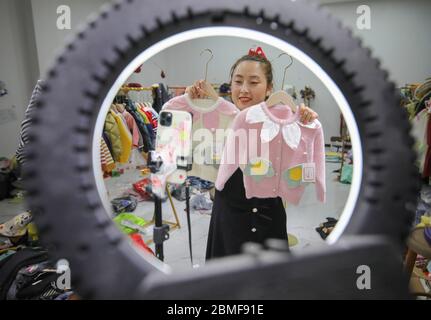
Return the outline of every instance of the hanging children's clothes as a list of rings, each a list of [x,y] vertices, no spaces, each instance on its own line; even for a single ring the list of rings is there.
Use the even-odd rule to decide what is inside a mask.
[[[121,149],[121,153],[119,158],[119,162],[122,163],[127,163],[130,157],[131,152],[132,148],[132,136],[126,125],[122,119],[121,115],[111,111],[112,115],[113,115],[118,127],[120,135]]]
[[[215,102],[211,100],[204,100],[202,104],[206,102],[207,106],[203,106],[197,105],[187,94],[173,98],[163,106],[163,110],[182,110],[192,113],[193,119],[192,137],[194,137],[193,142],[193,163],[192,170],[187,174],[190,176],[196,176],[212,182],[216,180],[218,170],[224,145],[226,129],[230,127],[232,121],[239,111],[233,104],[222,98],[218,98]]]
[[[115,169],[115,164],[108,147],[104,139],[105,138],[101,138],[101,142],[100,153],[102,170],[103,172],[108,173],[113,172],[111,171]]]
[[[105,130],[104,132],[103,130],[102,137],[104,139],[107,146],[111,155],[112,158],[113,150],[113,149],[108,136]]]
[[[153,104],[152,106],[155,111],[159,113],[162,108],[163,105],[169,100],[169,96],[167,91],[163,83],[160,83],[156,85],[153,85],[153,93],[152,91],[153,99]]]
[[[149,117],[147,113],[144,110],[144,105],[139,103],[137,103],[135,104],[138,112],[141,116],[144,121],[145,126],[147,127],[147,131],[152,142],[154,144],[155,139],[156,135],[154,133],[153,127]]]
[[[144,121],[143,117],[141,115],[138,111],[135,105],[132,101],[128,100],[127,99],[125,106],[126,106],[126,110],[132,115],[135,120],[142,138],[143,152],[147,152],[150,150],[154,150],[154,145],[150,137],[150,133],[149,133]]]
[[[156,136],[157,131],[159,117],[156,111],[151,107],[151,103],[147,102],[146,101],[143,105],[143,109],[144,111],[150,119],[151,125],[152,123],[153,130]]]
[[[412,128],[411,133],[415,139],[415,143],[414,148],[417,154],[417,164],[421,173],[424,173],[424,167],[427,151],[428,149],[427,136],[429,117],[428,111],[425,108],[411,119]]]
[[[125,126],[127,127],[127,122],[121,111],[120,112],[114,104],[113,106],[113,110],[115,113],[115,114],[119,116]]]
[[[119,128],[115,119],[112,112],[108,112],[108,113],[105,120],[104,130],[109,140],[112,147],[112,155],[115,161],[119,162],[121,157],[122,151],[122,147]]]
[[[221,164],[215,186],[219,190],[223,190],[225,184],[238,168],[242,170],[244,178],[244,184],[247,198],[273,198],[278,196],[295,205],[299,203],[306,185],[315,182],[317,199],[325,203],[326,188],[325,181],[325,159],[323,131],[319,121],[315,120],[310,124],[304,125],[299,122],[299,112],[293,113],[289,106],[279,105],[270,108],[263,102],[240,112],[233,122],[231,131],[228,136],[224,150]]]
[[[139,135],[139,130],[137,125],[136,122],[133,117],[128,111],[124,110],[122,113],[123,116],[126,121],[127,126],[132,135],[132,143],[133,147],[138,147],[139,145],[140,136]]]

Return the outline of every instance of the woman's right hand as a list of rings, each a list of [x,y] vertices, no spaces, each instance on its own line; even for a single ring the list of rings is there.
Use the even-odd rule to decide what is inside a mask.
[[[203,80],[198,80],[192,85],[186,88],[186,92],[190,97],[192,99],[200,99],[211,98],[215,100],[217,100],[219,96],[212,86],[212,85],[207,82]]]
[[[189,95],[191,99],[198,99],[204,97],[205,94],[204,93],[199,84],[201,80],[194,82],[192,85],[187,87],[185,91],[185,93]]]

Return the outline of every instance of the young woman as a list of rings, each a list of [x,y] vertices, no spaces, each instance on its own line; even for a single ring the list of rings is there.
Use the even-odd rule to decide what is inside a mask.
[[[240,253],[242,245],[246,242],[253,242],[262,243],[267,239],[272,238],[281,239],[287,241],[286,213],[281,198],[246,198],[242,172],[239,168],[230,178],[222,191],[216,190],[214,200],[209,230],[206,255],[206,260]],[[251,50],[248,55],[243,56],[235,62],[231,69],[231,83],[232,101],[238,109],[242,110],[265,101],[271,94],[273,87],[273,74],[271,64],[264,54],[256,54]],[[212,87],[203,81],[199,81],[186,90],[192,99],[216,95]],[[319,116],[309,108],[301,104],[300,109],[300,121],[306,124]]]

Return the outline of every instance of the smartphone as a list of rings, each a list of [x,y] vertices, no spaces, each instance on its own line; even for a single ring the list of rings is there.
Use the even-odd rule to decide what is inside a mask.
[[[173,159],[176,159],[177,169],[167,177],[167,182],[179,184],[184,183],[187,177],[187,171],[191,170],[192,160],[192,116],[189,112],[176,110],[162,110],[159,115],[159,120],[156,138],[156,146],[155,150],[158,152],[166,151],[167,150],[173,154]]]

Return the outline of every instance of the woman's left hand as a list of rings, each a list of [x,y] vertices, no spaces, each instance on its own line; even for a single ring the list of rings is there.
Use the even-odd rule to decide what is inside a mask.
[[[299,110],[300,114],[300,122],[304,124],[307,124],[317,119],[318,118],[318,114],[311,109],[312,108],[307,107],[302,103],[301,102]]]

